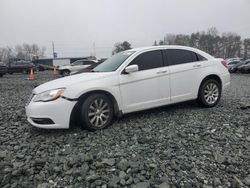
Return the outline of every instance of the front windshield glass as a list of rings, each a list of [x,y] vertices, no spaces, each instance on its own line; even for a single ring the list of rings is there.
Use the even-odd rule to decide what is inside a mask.
[[[117,70],[117,69],[128,57],[134,53],[134,51],[124,51],[126,52],[121,52],[109,58],[105,61],[96,67],[91,71],[95,72],[109,72]]]

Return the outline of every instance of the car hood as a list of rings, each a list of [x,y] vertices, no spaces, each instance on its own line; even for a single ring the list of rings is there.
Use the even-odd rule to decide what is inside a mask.
[[[83,73],[69,76],[61,78],[47,82],[41,85],[40,85],[33,90],[33,94],[36,94],[53,89],[62,88],[76,84],[80,82],[86,82],[104,78],[109,77],[115,74],[115,72],[101,72],[103,73],[97,72],[90,72],[86,73]]]

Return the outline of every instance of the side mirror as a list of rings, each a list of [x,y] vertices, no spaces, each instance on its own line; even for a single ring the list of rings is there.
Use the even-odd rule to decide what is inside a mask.
[[[131,65],[125,68],[125,72],[129,74],[129,73],[136,72],[140,69],[139,68],[138,65]]]

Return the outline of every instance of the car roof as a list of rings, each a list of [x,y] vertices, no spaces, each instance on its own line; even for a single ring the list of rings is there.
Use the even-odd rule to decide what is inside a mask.
[[[96,62],[96,60],[90,59],[80,59],[73,62],[80,61],[91,61]]]
[[[192,51],[201,55],[207,58],[208,59],[214,58],[214,57],[198,49],[186,46],[176,45],[162,45],[158,46],[153,46],[143,47],[135,48],[127,50],[125,51],[130,52],[130,51],[133,52],[138,52],[150,50],[169,49],[179,49]]]
[[[243,61],[240,60],[232,60],[234,61],[229,61],[228,63],[241,62]]]

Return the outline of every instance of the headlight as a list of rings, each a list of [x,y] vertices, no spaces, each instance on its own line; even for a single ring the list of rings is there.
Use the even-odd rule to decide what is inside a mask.
[[[60,89],[49,90],[41,93],[35,96],[34,100],[32,101],[37,102],[45,102],[54,100],[60,97],[63,92],[66,89],[64,88],[58,88]]]

